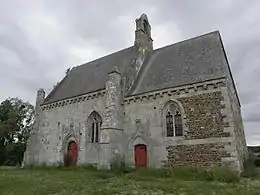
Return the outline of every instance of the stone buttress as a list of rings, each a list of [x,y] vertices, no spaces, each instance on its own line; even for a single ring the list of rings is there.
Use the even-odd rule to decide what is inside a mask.
[[[35,111],[35,121],[34,126],[30,134],[30,136],[27,143],[27,147],[24,156],[24,164],[25,166],[30,165],[35,165],[39,164],[40,142],[40,133],[39,133],[41,118],[42,114],[42,110],[40,106],[43,102],[45,97],[45,92],[43,89],[39,89],[37,92],[36,102]]]
[[[106,168],[111,168],[111,164],[118,162],[123,156],[123,151],[122,144],[120,141],[123,135],[122,122],[122,113],[121,104],[122,100],[121,79],[121,75],[115,66],[108,74],[108,79],[106,83],[105,109],[103,119],[103,123],[101,128],[100,143],[101,149],[99,167]]]

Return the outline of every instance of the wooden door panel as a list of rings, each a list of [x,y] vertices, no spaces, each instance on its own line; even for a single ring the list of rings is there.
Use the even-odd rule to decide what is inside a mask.
[[[78,155],[78,148],[76,142],[72,141],[71,143],[70,141],[68,148],[68,152],[70,160],[70,165],[75,165],[77,161]]]
[[[138,167],[147,167],[147,152],[146,147],[147,146],[143,145],[139,144],[141,145],[136,145],[135,148],[135,166]]]

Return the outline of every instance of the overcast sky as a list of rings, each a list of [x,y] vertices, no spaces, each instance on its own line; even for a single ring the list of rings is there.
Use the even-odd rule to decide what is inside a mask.
[[[53,87],[64,75],[66,69],[133,45],[134,41],[135,20],[143,13],[147,14],[152,27],[152,37],[154,41],[154,47],[157,48],[212,31],[219,30],[222,36],[242,106],[242,112],[248,145],[260,144],[260,24],[260,1],[256,0],[169,0],[133,0],[129,1],[117,0],[79,0],[75,1],[69,0],[0,0],[0,90],[0,102],[8,97],[18,97],[35,104],[36,89],[44,88],[48,93]]]

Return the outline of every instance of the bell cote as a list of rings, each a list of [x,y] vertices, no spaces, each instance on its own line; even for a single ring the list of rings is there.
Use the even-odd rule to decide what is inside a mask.
[[[148,50],[152,51],[153,49],[153,41],[151,37],[151,26],[148,20],[148,18],[146,14],[142,14],[140,18],[136,19],[136,24],[135,37],[135,41],[134,45],[138,47],[141,47]]]

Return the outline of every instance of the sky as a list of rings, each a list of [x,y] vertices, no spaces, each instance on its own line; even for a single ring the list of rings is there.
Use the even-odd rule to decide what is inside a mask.
[[[133,45],[134,41],[135,20],[143,13],[147,13],[152,29],[152,35],[155,49],[216,30],[220,30],[240,99],[246,137],[248,145],[260,145],[260,55],[260,0],[254,0],[195,0],[133,0],[129,1],[117,0],[79,0],[75,1],[67,0],[25,0],[21,1],[13,0],[0,0],[0,90],[0,102],[9,97],[18,97],[35,105],[36,90],[43,87],[48,94],[53,86],[64,77],[66,69],[95,59]]]

